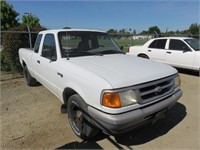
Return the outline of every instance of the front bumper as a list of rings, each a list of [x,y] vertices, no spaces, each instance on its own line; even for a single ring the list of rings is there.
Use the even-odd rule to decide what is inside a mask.
[[[148,106],[131,111],[120,114],[111,114],[105,113],[92,107],[88,107],[88,112],[91,117],[94,121],[96,125],[97,126],[102,129],[106,133],[115,135],[116,134],[120,134],[131,130],[146,123],[150,121],[154,121],[153,122],[157,120],[162,116],[164,112],[172,107],[182,95],[182,91],[180,90],[170,96],[164,99],[163,100],[149,106]]]

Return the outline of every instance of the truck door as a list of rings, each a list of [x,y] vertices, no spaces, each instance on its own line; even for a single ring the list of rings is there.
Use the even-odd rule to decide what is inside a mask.
[[[57,55],[55,39],[54,34],[46,34],[44,38],[44,41],[41,50],[40,56],[38,57],[36,57],[37,67],[38,73],[40,77],[40,82],[52,92],[56,95],[57,95],[56,90],[57,92],[56,80],[57,74],[56,74],[58,69],[57,64]]]
[[[42,47],[42,43],[41,45],[43,37],[43,36],[42,34],[38,34],[35,44],[34,49],[34,54],[33,52],[31,60],[31,64],[30,67],[31,65],[31,70],[34,75],[34,76],[36,79],[36,80],[40,81],[40,76],[39,72],[38,68],[39,70],[39,65],[37,61],[40,56],[39,51]]]

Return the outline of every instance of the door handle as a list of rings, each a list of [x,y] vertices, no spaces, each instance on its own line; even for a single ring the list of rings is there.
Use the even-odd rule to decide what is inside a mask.
[[[40,60],[37,60],[37,63],[40,64]]]
[[[148,52],[151,52],[151,50],[148,50]]]
[[[63,74],[62,74],[58,72],[57,71],[57,75],[58,75],[63,78]]]
[[[171,54],[171,52],[166,52],[169,54]]]

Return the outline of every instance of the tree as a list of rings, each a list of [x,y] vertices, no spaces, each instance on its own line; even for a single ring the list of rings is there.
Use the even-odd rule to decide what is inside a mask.
[[[144,35],[149,34],[148,31],[143,30],[140,34],[140,35]]]
[[[159,34],[161,33],[160,28],[159,30],[158,26],[154,26],[150,27],[148,31],[150,35],[151,34],[155,34],[155,32]]]
[[[70,29],[72,28],[67,26],[62,29]]]
[[[123,29],[119,30],[119,33],[124,33],[122,34],[126,33],[126,31],[123,27]]]
[[[189,32],[194,35],[199,35],[200,25],[199,26],[196,22],[195,24],[191,24],[191,26],[189,28]]]
[[[1,19],[1,31],[4,31],[9,30],[9,29],[18,25],[18,19],[16,18],[19,14],[14,10],[12,5],[10,5],[4,0],[2,0],[1,3],[1,15],[0,13]]]
[[[109,34],[113,37],[116,37],[117,35],[117,30],[111,29],[110,29],[106,32]]]
[[[133,32],[133,35],[136,35],[136,30],[134,28]]]
[[[117,33],[117,31],[113,29],[110,29],[106,32],[110,34]]]
[[[40,19],[35,15],[31,14],[33,13],[29,13],[26,15],[22,15],[22,22],[23,24],[27,24],[32,27],[36,26],[40,26],[40,22],[39,24]]]

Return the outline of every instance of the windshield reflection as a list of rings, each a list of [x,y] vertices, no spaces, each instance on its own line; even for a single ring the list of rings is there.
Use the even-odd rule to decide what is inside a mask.
[[[63,58],[68,57],[75,57],[84,56],[97,55],[101,56],[111,54],[120,54],[124,53],[122,51],[109,35],[106,33],[101,32],[81,31],[69,31],[65,32],[63,31],[58,33],[58,37],[61,51],[61,54]]]

